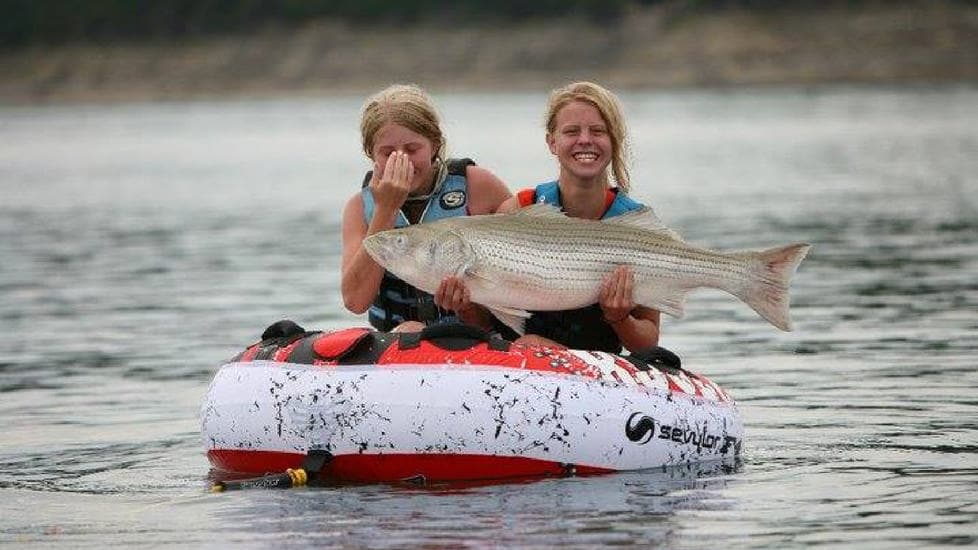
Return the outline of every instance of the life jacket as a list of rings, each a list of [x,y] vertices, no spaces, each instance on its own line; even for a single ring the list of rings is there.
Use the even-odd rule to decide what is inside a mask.
[[[540,335],[572,348],[621,353],[622,347],[619,338],[612,327],[603,319],[603,312],[597,303],[573,310],[553,311],[534,311],[525,324],[525,333]],[[558,182],[554,181],[518,192],[517,196],[521,206],[539,203],[550,204],[561,207]],[[642,204],[615,189],[607,189],[605,209],[602,219],[606,219],[643,208]],[[496,328],[506,336],[516,337],[515,333],[500,323]]]
[[[423,322],[427,325],[460,322],[457,316],[436,306],[432,295],[420,290],[390,273],[385,271],[378,294],[368,311],[368,318],[371,325],[380,331],[389,331],[404,321],[414,320]],[[466,167],[476,164],[470,158],[446,160],[447,175],[438,192],[430,198],[418,223],[424,223],[468,214],[468,192],[466,176]],[[369,184],[372,178],[372,170],[364,176],[361,193],[365,220],[368,225],[374,214],[375,202]],[[394,227],[401,228],[411,224],[403,212],[399,210]]]
[[[562,208],[559,187],[557,180],[519,191],[517,195],[521,208],[536,203],[550,204]],[[643,208],[642,204],[619,192],[619,188],[610,188],[606,190],[605,211],[601,219],[605,219]]]

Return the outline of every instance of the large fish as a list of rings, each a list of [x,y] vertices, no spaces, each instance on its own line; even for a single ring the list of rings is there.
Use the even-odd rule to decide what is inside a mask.
[[[698,287],[721,289],[739,298],[780,330],[791,330],[788,289],[791,277],[811,246],[801,243],[761,251],[717,252],[689,245],[667,228],[649,208],[598,221],[567,217],[555,206],[536,204],[510,214],[459,217],[376,233],[363,241],[368,252],[381,266],[417,288],[433,294],[444,276],[462,277],[470,292],[471,300],[490,309],[500,320],[521,334],[528,311],[563,310],[579,308],[598,302],[601,280],[618,265],[630,266],[635,273],[634,302],[679,318],[683,315],[686,293]]]

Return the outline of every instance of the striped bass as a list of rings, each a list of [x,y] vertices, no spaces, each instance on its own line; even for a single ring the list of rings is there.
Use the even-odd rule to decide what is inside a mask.
[[[568,217],[552,205],[536,204],[512,213],[457,217],[377,233],[364,240],[365,249],[383,268],[425,292],[434,293],[445,276],[460,277],[470,291],[471,301],[487,307],[497,318],[521,334],[529,311],[570,310],[597,303],[602,279],[621,264],[635,271],[634,302],[678,318],[683,316],[685,297],[693,289],[705,287],[723,290],[742,300],[778,329],[791,330],[788,291],[791,277],[811,246],[801,243],[760,251],[718,252],[692,246],[666,227],[649,207],[600,221]]]

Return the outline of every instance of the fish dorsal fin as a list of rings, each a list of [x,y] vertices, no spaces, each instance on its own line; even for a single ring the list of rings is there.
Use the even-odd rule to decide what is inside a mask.
[[[563,218],[566,216],[560,208],[551,204],[543,203],[536,203],[521,208],[513,213],[516,215],[549,218]]]
[[[666,226],[650,207],[644,206],[642,208],[624,214],[601,220],[601,222],[628,226],[641,229],[655,233],[665,238],[682,241],[681,235]],[[558,207],[545,203],[535,203],[518,210],[513,214],[541,218],[566,218],[566,214]]]
[[[601,220],[605,223],[623,225],[638,228],[655,233],[661,236],[680,241],[682,240],[681,236],[676,232],[666,226],[650,207],[644,206],[642,208],[609,218]]]

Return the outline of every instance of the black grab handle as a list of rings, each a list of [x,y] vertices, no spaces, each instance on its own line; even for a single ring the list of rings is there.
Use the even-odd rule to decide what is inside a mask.
[[[447,323],[443,323],[425,327],[419,334],[421,340],[433,340],[438,338],[455,337],[462,337],[475,339],[484,342],[489,342],[491,335],[488,331],[479,327],[467,324]]]
[[[683,370],[680,357],[673,352],[665,348],[658,346],[654,346],[635,351],[624,358],[628,360],[641,370],[647,370],[651,367],[661,368],[659,369]]]
[[[445,323],[427,326],[419,332],[407,332],[399,334],[399,349],[410,349],[418,347],[422,341],[429,341],[446,350],[455,351],[471,348],[475,343],[482,342],[488,343],[490,348],[499,351],[505,351],[509,349],[510,343],[482,328],[472,325],[456,323]]]

